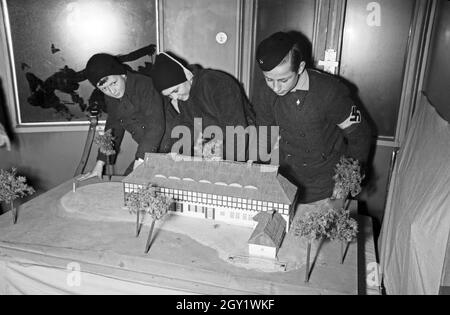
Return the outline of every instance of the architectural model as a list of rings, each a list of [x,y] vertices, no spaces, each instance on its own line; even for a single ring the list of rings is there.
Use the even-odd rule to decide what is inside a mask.
[[[270,213],[271,219],[274,210],[285,224],[276,224],[277,228],[282,227],[283,233],[287,231],[293,217],[297,188],[283,176],[278,173],[278,166],[256,164],[251,162],[213,161],[197,157],[189,157],[175,154],[147,153],[143,163],[123,180],[125,200],[130,192],[149,184],[156,185],[157,192],[172,198],[175,202],[172,212],[176,214],[224,222],[237,225],[255,227],[257,223],[254,219],[255,215],[262,212]]]

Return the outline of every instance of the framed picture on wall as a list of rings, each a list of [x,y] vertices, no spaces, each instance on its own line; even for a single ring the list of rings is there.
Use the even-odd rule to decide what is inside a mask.
[[[108,53],[116,56],[133,70],[147,74],[152,64],[157,42],[157,1],[141,0],[2,0],[1,5],[6,36],[14,90],[16,122],[16,127],[38,126],[87,125],[90,113],[95,110],[99,110],[99,120],[105,120],[107,114],[104,105],[103,94],[97,90],[86,80],[84,68],[90,57],[97,53]]]

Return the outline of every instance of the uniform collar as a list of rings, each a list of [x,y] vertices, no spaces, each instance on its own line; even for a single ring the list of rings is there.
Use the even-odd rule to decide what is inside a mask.
[[[296,85],[291,91],[291,92],[302,91],[309,91],[309,85],[310,87],[309,80],[309,76],[307,70],[305,69],[300,76]]]

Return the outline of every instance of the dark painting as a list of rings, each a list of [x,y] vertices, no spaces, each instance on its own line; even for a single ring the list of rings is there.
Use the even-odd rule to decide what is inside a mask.
[[[17,83],[19,124],[25,125],[39,123],[55,124],[60,123],[79,123],[86,120],[93,106],[102,107],[102,94],[94,91],[94,89],[85,78],[83,70],[89,58],[94,54],[102,52],[119,56],[134,70],[145,72],[151,65],[156,42],[156,14],[155,1],[142,0],[7,0],[6,3],[9,20],[10,34]],[[105,120],[106,114],[102,113],[100,118]]]

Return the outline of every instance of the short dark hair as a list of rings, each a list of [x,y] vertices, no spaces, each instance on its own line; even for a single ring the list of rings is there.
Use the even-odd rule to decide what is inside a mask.
[[[280,65],[285,63],[289,61],[291,62],[291,70],[296,73],[298,72],[301,62],[304,61],[304,54],[302,50],[300,45],[296,42],[289,52],[283,59],[279,64]]]
[[[291,50],[291,65],[292,71],[297,72],[298,72],[301,62],[305,61],[304,54],[304,53],[300,44],[298,43],[296,43]]]

